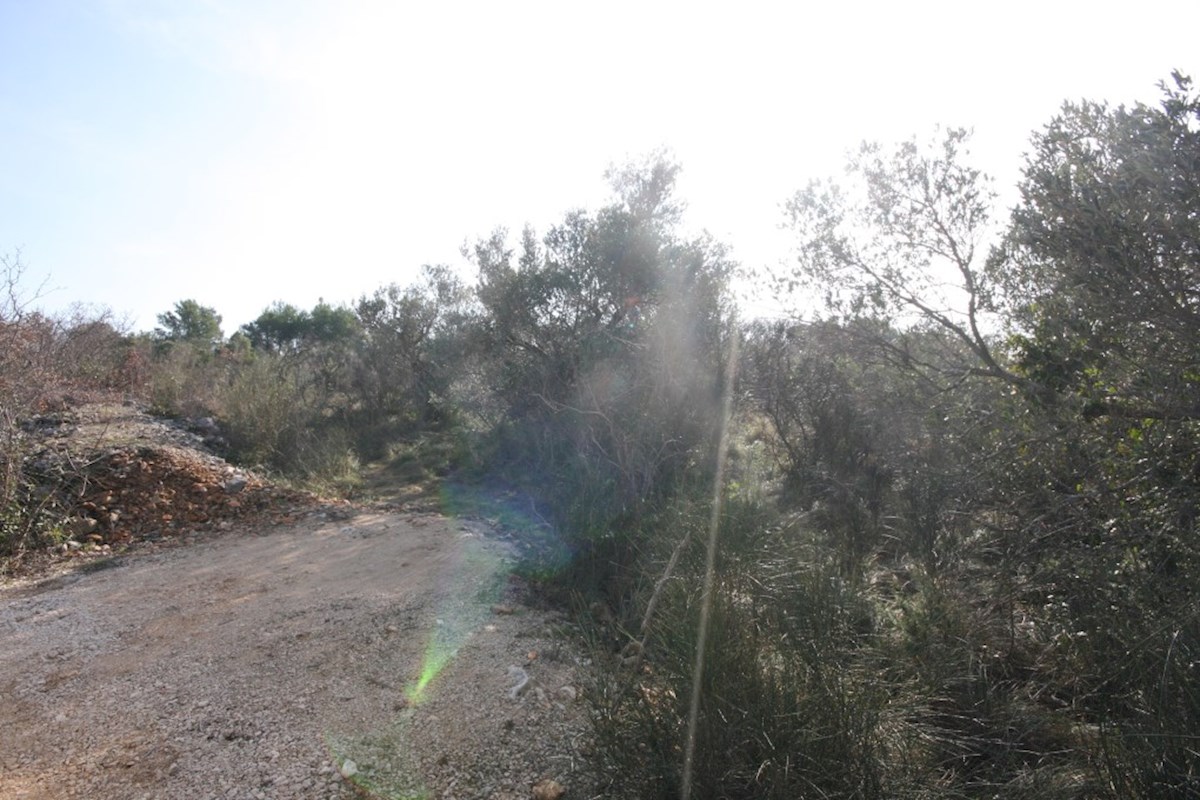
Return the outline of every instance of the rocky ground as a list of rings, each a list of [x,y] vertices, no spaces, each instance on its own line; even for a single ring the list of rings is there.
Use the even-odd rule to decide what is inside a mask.
[[[204,449],[205,424],[192,431],[149,418],[130,406],[87,407],[37,424],[45,445],[36,455],[42,472],[70,471],[76,508],[70,540],[42,558],[34,572],[0,585],[0,797],[26,800],[60,798],[580,798],[601,796],[591,771],[585,692],[589,663],[575,648],[566,617],[530,604],[522,583],[510,574],[518,543],[484,521],[448,518],[425,511],[326,503],[234,469]]]

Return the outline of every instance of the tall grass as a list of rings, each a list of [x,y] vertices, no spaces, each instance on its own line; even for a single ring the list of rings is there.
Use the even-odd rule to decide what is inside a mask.
[[[965,560],[929,571],[917,562],[901,565],[878,562],[856,575],[845,575],[844,560],[806,515],[780,516],[761,496],[732,496],[723,517],[696,736],[692,798],[1048,798],[1195,797],[1196,679],[1195,627],[1166,632],[1142,645],[1158,668],[1129,683],[1144,711],[1101,714],[1069,695],[1075,675],[1059,658],[1074,644],[1049,638],[1020,600],[1003,596],[1003,583],[988,578],[966,547],[958,554]],[[679,798],[701,597],[702,547],[696,535],[660,591],[648,630],[639,629],[640,617],[678,540],[703,524],[698,493],[646,518],[622,598],[588,628],[601,670],[590,695],[599,757],[618,797]],[[1098,669],[1102,655],[1078,652],[1075,669]]]
[[[805,547],[754,504],[734,502],[722,520],[722,548],[711,603],[695,749],[693,796],[719,798],[896,797],[898,768],[905,743],[893,730],[900,725],[877,673],[872,642],[877,633],[869,606],[851,592],[823,560],[799,557]],[[697,638],[702,567],[700,537],[664,588],[646,633],[644,658],[600,675],[595,693],[594,716],[600,753],[622,796],[678,798]],[[676,519],[698,519],[696,513],[676,508]]]

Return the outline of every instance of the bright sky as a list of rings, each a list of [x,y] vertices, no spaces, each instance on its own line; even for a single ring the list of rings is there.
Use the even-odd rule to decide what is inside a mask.
[[[752,2],[418,2],[352,0],[0,0],[0,253],[22,252],[28,290],[49,278],[40,305],[53,312],[76,301],[109,307],[143,331],[178,300],[192,298],[218,309],[228,334],[279,299],[308,309],[319,299],[347,303],[387,282],[410,283],[425,262],[464,266],[459,247],[503,224],[516,234],[526,221],[542,231],[570,208],[599,206],[607,197],[606,166],[666,145],[684,166],[678,190],[689,205],[688,225],[710,230],[750,267],[777,262],[788,255],[780,204],[810,179],[838,173],[844,152],[865,138],[889,141],[930,134],[935,124],[974,126],[977,161],[1006,187],[1015,181],[1030,132],[1048,121],[1065,99],[1158,100],[1157,84],[1175,67],[1200,79],[1200,2],[1144,0],[1136,4],[1011,0],[990,3]]]

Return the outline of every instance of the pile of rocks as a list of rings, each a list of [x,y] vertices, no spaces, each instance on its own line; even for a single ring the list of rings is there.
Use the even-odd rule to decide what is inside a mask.
[[[65,553],[104,549],[139,541],[158,541],[188,531],[228,527],[232,520],[270,513],[282,519],[317,504],[317,498],[272,484],[248,471],[235,468],[206,448],[221,438],[213,422],[205,419],[206,426],[162,420],[130,406],[100,405],[73,409],[26,429],[40,444],[26,460],[25,473],[35,481],[45,503],[63,516],[66,539],[58,548]]]
[[[268,510],[276,510],[310,503],[308,496],[272,485],[250,474],[199,456],[195,452],[169,447],[138,447],[117,449],[88,464],[78,477],[79,492],[68,528],[76,541],[85,536],[92,541],[115,544],[137,539],[152,540],[172,535],[182,529],[221,522]]]

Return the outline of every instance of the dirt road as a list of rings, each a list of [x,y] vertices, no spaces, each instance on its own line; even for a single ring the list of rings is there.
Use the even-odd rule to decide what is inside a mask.
[[[558,616],[523,608],[508,577],[509,547],[479,524],[428,515],[366,513],[342,520],[317,513],[279,528],[214,531],[160,551],[93,562],[85,571],[0,588],[0,798],[23,800],[74,798],[340,798],[363,794],[377,797],[528,798],[535,783],[552,779],[568,788],[567,797],[589,797],[585,714],[579,696],[584,661],[568,652]]]

